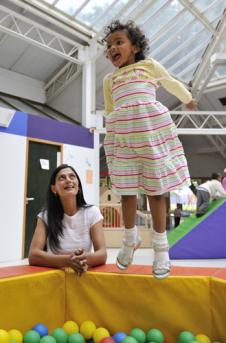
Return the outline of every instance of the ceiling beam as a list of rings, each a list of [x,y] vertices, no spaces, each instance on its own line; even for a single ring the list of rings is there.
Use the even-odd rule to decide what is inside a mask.
[[[0,13],[1,17],[0,22],[0,31],[4,32],[22,40],[30,44],[38,47],[48,52],[75,63],[81,64],[84,61],[79,60],[79,50],[82,50],[84,47],[75,41],[51,30],[42,25],[38,23],[34,23],[31,19],[26,18],[25,16],[15,12],[1,5],[0,6]]]
[[[225,11],[221,18],[214,34],[213,34],[211,42],[210,42],[205,51],[202,58],[202,63],[200,63],[195,72],[194,75],[192,86],[192,91],[195,97],[199,97],[199,91],[203,82],[205,82],[205,78],[209,78],[209,74],[213,74],[212,73],[211,69],[214,68],[214,65],[211,65],[211,57],[215,52],[219,52],[218,49],[222,40],[224,40],[226,29],[226,11]]]
[[[62,30],[70,35],[75,36],[88,44],[92,38],[94,34],[92,30],[88,30],[82,25],[78,23],[73,19],[69,19],[67,16],[56,11],[57,10],[53,7],[54,6],[44,2],[40,2],[39,0],[7,0],[10,2],[20,7],[29,13],[31,13],[38,18],[44,20]]]
[[[27,99],[41,103],[46,103],[46,95],[44,89],[44,83],[40,81],[31,78],[2,68],[0,68],[0,92],[8,94]]]

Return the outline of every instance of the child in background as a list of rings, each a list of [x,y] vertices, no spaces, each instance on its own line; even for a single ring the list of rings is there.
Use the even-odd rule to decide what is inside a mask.
[[[166,107],[156,100],[156,91],[158,82],[171,93],[176,96],[192,110],[196,107],[196,103],[189,92],[181,83],[170,76],[163,66],[151,58],[145,59],[145,55],[148,51],[148,44],[147,39],[140,29],[131,20],[124,25],[117,20],[106,27],[104,40],[106,44],[107,59],[118,69],[105,77],[103,82],[107,132],[104,143],[105,150],[109,172],[111,178],[113,191],[121,196],[123,217],[125,228],[123,245],[117,257],[117,266],[122,269],[126,268],[132,263],[134,251],[141,243],[135,224],[137,201],[137,193],[147,194],[151,210],[154,228],[152,237],[154,250],[153,275],[159,279],[167,277],[170,273],[170,264],[166,231],[166,204],[164,194],[170,191],[190,184],[190,179],[187,164],[182,146],[177,136],[176,128]]]
[[[221,175],[218,173],[213,173],[211,177],[211,180],[209,180],[203,183],[197,187],[197,205],[196,216],[199,217],[206,213],[208,209],[210,201],[212,200],[221,198],[226,197],[226,192],[223,187],[221,183]]]
[[[176,206],[175,210],[174,211],[174,226],[175,228],[180,225],[180,222],[182,214],[183,205],[181,203],[177,203]]]
[[[225,191],[226,191],[226,167],[224,170],[224,175],[222,181],[222,185]]]

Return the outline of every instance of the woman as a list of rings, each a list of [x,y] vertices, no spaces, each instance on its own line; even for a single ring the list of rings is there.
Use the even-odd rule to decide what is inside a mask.
[[[80,275],[89,267],[104,264],[107,257],[102,222],[103,218],[99,210],[96,206],[88,205],[85,200],[80,179],[74,168],[66,164],[62,164],[54,170],[50,180],[47,195],[47,205],[45,209],[38,214],[37,224],[30,248],[29,257],[29,265],[38,265],[58,268],[71,267]],[[93,253],[91,250],[93,245]]]

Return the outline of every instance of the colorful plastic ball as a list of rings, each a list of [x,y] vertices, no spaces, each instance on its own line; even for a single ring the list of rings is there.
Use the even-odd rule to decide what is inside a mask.
[[[85,340],[83,336],[79,333],[75,333],[71,334],[68,338],[68,343],[85,343]]]
[[[37,331],[33,330],[31,330],[27,331],[24,335],[23,340],[24,343],[38,343],[40,340],[40,335]]]
[[[129,336],[134,337],[138,343],[144,343],[146,339],[146,335],[144,331],[142,329],[138,328],[133,328],[130,333]]]
[[[92,338],[95,330],[96,330],[96,326],[95,323],[89,320],[85,320],[87,321],[82,322],[80,326],[80,332],[84,337],[87,340]]]
[[[8,331],[10,338],[10,340],[14,341],[16,343],[22,343],[23,341],[23,336],[21,332],[19,330],[15,329],[12,329]]]
[[[137,343],[137,341],[134,337],[130,336],[128,336],[124,338],[122,342],[123,343]]]
[[[206,335],[202,334],[197,334],[195,337],[196,340],[200,343],[211,343],[211,341]]]
[[[0,330],[0,342],[3,343],[9,343],[10,339],[9,333],[5,330],[1,329]]]
[[[99,343],[103,338],[107,337],[111,336],[110,335],[107,329],[103,328],[104,327],[100,327],[98,328],[94,331],[93,336],[94,343]]]
[[[178,339],[178,343],[189,343],[193,340],[194,342],[195,338],[195,337],[192,332],[188,331],[183,331],[179,334]]]
[[[68,336],[67,335],[67,334],[63,328],[57,328],[52,332],[51,336],[54,337],[57,343],[67,343]]]
[[[100,343],[115,343],[114,339],[111,337],[106,337],[102,339],[101,339]]]
[[[51,336],[47,335],[48,336],[44,336],[40,339],[39,343],[57,343],[55,338]]]
[[[116,343],[121,343],[124,338],[127,337],[127,336],[128,335],[123,332],[119,332],[115,333],[112,337]]]
[[[146,337],[146,342],[149,343],[149,342],[162,343],[164,342],[164,337],[163,332],[158,329],[155,328],[151,329],[147,332]]]
[[[35,325],[32,329],[39,333],[40,337],[47,336],[48,334],[48,329],[44,324],[40,323],[39,323]]]
[[[79,331],[79,327],[77,323],[73,321],[69,320],[71,321],[66,321],[63,326],[63,328],[68,335],[71,335],[73,333],[78,333]]]

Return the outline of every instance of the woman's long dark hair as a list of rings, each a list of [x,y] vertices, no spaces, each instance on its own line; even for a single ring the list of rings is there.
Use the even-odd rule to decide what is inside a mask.
[[[53,172],[49,184],[47,194],[47,200],[46,198],[47,203],[46,207],[47,213],[47,221],[48,225],[46,226],[48,239],[51,250],[56,251],[59,247],[59,237],[63,235],[63,227],[62,220],[64,215],[64,211],[61,202],[60,197],[56,195],[52,192],[51,186],[56,184],[56,178],[58,174],[62,169],[69,168],[74,172],[78,180],[78,186],[79,190],[76,196],[77,205],[80,209],[80,207],[86,207],[87,204],[84,198],[82,186],[81,181],[77,173],[73,167],[66,164],[62,164],[56,168]]]

